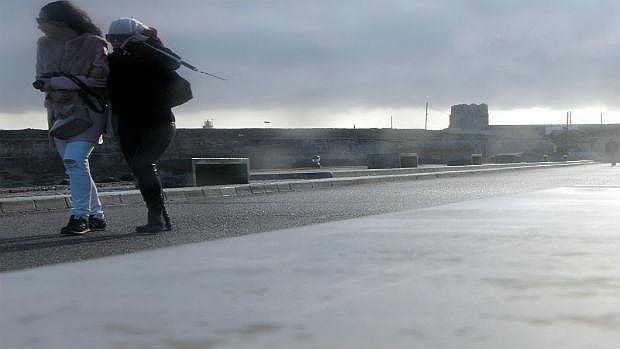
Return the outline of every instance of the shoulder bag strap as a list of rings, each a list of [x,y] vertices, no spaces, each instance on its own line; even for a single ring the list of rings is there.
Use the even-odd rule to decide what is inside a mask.
[[[108,105],[107,101],[99,94],[74,75],[65,73],[61,73],[59,74],[69,79],[81,89],[80,96],[86,105],[93,110],[98,113],[102,113],[107,109]]]

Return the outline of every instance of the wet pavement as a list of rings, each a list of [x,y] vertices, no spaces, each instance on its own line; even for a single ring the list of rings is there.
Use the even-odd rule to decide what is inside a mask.
[[[286,180],[308,180],[324,178],[333,178],[373,176],[396,174],[439,172],[447,171],[478,170],[507,167],[515,168],[545,166],[560,166],[564,164],[589,165],[595,164],[587,160],[582,161],[535,163],[493,164],[459,166],[433,165],[423,165],[413,168],[401,168],[369,170],[366,166],[347,166],[312,168],[279,169],[261,170],[252,170],[250,177],[250,183],[271,183]],[[68,180],[63,184],[22,187],[0,187],[0,200],[47,196],[69,196]],[[121,192],[136,189],[136,184],[132,181],[121,181],[117,182],[96,182],[99,193]]]
[[[5,348],[528,348],[615,348],[620,340],[620,233],[617,227],[620,216],[620,185],[566,187],[466,201],[387,214],[307,226],[93,260],[0,274],[0,337]]]

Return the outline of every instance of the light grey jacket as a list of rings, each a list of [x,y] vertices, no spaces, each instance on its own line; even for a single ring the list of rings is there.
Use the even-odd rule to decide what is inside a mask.
[[[101,37],[93,34],[83,34],[75,38],[67,41],[55,39],[45,36],[38,39],[37,48],[36,79],[56,73],[68,73],[76,76],[87,85],[96,89],[105,89],[109,70],[107,58],[108,48],[107,42]],[[107,115],[96,113],[88,108],[78,95],[79,87],[64,76],[51,77],[50,84],[51,90],[46,92],[45,105],[48,112],[48,126],[51,127],[56,119],[64,117],[76,112],[82,112],[87,113],[93,122],[93,126],[81,134],[70,139],[67,141],[85,141],[97,143],[104,129]]]

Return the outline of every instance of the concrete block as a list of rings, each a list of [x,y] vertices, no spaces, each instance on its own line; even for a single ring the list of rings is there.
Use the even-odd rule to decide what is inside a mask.
[[[369,169],[395,168],[401,167],[400,154],[369,154],[367,157],[367,164]]]
[[[186,193],[182,191],[172,191],[166,190],[165,193],[165,197],[166,201],[172,201],[170,202],[179,201],[185,201],[187,198]]]
[[[104,207],[110,205],[118,205],[122,203],[121,198],[121,196],[117,194],[107,195],[106,194],[108,193],[100,193],[99,197]]]
[[[429,154],[427,153],[420,158],[420,163],[427,165],[430,164],[442,164],[443,162],[442,156],[439,154]]]
[[[383,182],[396,182],[409,180],[413,179],[413,176],[409,175],[393,175],[391,176],[385,177],[383,178]]]
[[[372,171],[372,176],[386,176],[400,174],[400,169],[384,169],[380,170]]]
[[[370,179],[370,183],[374,183],[391,182],[396,181],[402,178],[406,178],[406,176],[400,175],[387,175],[389,176],[372,177],[368,178]]]
[[[494,162],[497,164],[515,163],[519,163],[522,162],[522,157],[520,153],[500,153],[502,154],[497,154],[493,156]]]
[[[237,196],[237,192],[235,187],[229,186],[224,187],[219,187],[222,197],[232,197]]]
[[[207,198],[213,198],[218,197],[216,198],[222,197],[222,193],[220,189],[221,188],[211,188],[206,187],[202,188],[203,195]]]
[[[292,189],[290,183],[277,183],[277,186],[278,192],[288,192],[292,191]]]
[[[333,173],[328,171],[312,171],[310,172],[278,172],[260,173],[250,174],[250,180],[253,181],[283,180],[302,180],[333,178]]]
[[[205,195],[202,189],[203,188],[192,188],[192,190],[189,190],[185,192],[186,197],[189,199],[204,199],[205,197]]]
[[[314,183],[308,182],[295,182],[291,183],[291,189],[294,191],[305,191],[312,190],[314,189],[313,184]]]
[[[264,184],[264,187],[265,193],[277,193],[278,191],[278,187],[276,183],[266,183],[268,184]]]
[[[50,210],[67,209],[68,207],[67,202],[65,197],[42,197],[40,198],[38,197],[34,199],[34,203],[37,210]]]
[[[264,185],[260,184],[250,184],[250,189],[253,194],[263,194],[267,193],[265,191]]]
[[[471,154],[466,154],[459,153],[455,154],[450,154],[447,158],[447,166],[462,166],[471,165]]]
[[[167,201],[184,201],[190,199],[202,199],[205,197],[202,188],[169,188],[164,191]]]
[[[321,181],[319,182],[315,182],[314,185],[315,185],[317,189],[328,189],[333,187],[333,182],[331,181]]]
[[[401,167],[404,168],[413,168],[418,167],[419,159],[418,154],[416,153],[401,153],[400,156]]]
[[[465,171],[448,171],[450,172],[446,172],[439,174],[437,178],[449,178],[461,176],[464,174],[469,173]]]
[[[200,186],[230,184],[247,184],[249,179],[249,158],[191,158],[187,159],[166,160],[159,162],[160,176],[165,187],[177,187]]]
[[[121,194],[120,195],[121,203],[126,204],[142,203],[143,201],[142,197],[140,193],[136,191],[128,191]]]
[[[333,187],[346,187],[356,185],[355,181],[354,179],[346,178],[347,179],[342,179],[336,180],[332,182]]]
[[[356,178],[356,184],[367,184],[376,183],[378,179],[384,179],[389,177],[375,177],[369,176],[367,177],[362,177]]]
[[[2,209],[4,213],[20,212],[24,212],[35,211],[36,207],[32,198],[14,198],[10,199],[1,201]]]
[[[423,180],[439,178],[439,177],[437,174],[433,173],[422,173],[424,174],[419,174],[415,176],[416,180]]]
[[[234,187],[236,191],[236,195],[239,196],[249,196],[253,195],[252,191],[251,190],[250,185],[240,185]]]
[[[353,183],[353,185],[358,185],[363,184],[361,180],[360,179],[365,177],[359,177],[361,178],[357,178],[352,181]]]
[[[471,157],[471,164],[474,165],[482,165],[482,154],[472,154]]]

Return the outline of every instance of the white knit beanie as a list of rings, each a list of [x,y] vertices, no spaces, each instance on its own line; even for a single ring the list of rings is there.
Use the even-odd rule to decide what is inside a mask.
[[[115,20],[111,23],[108,31],[108,35],[131,35],[137,33],[141,33],[148,29],[148,27],[139,21],[133,18],[124,17]]]

